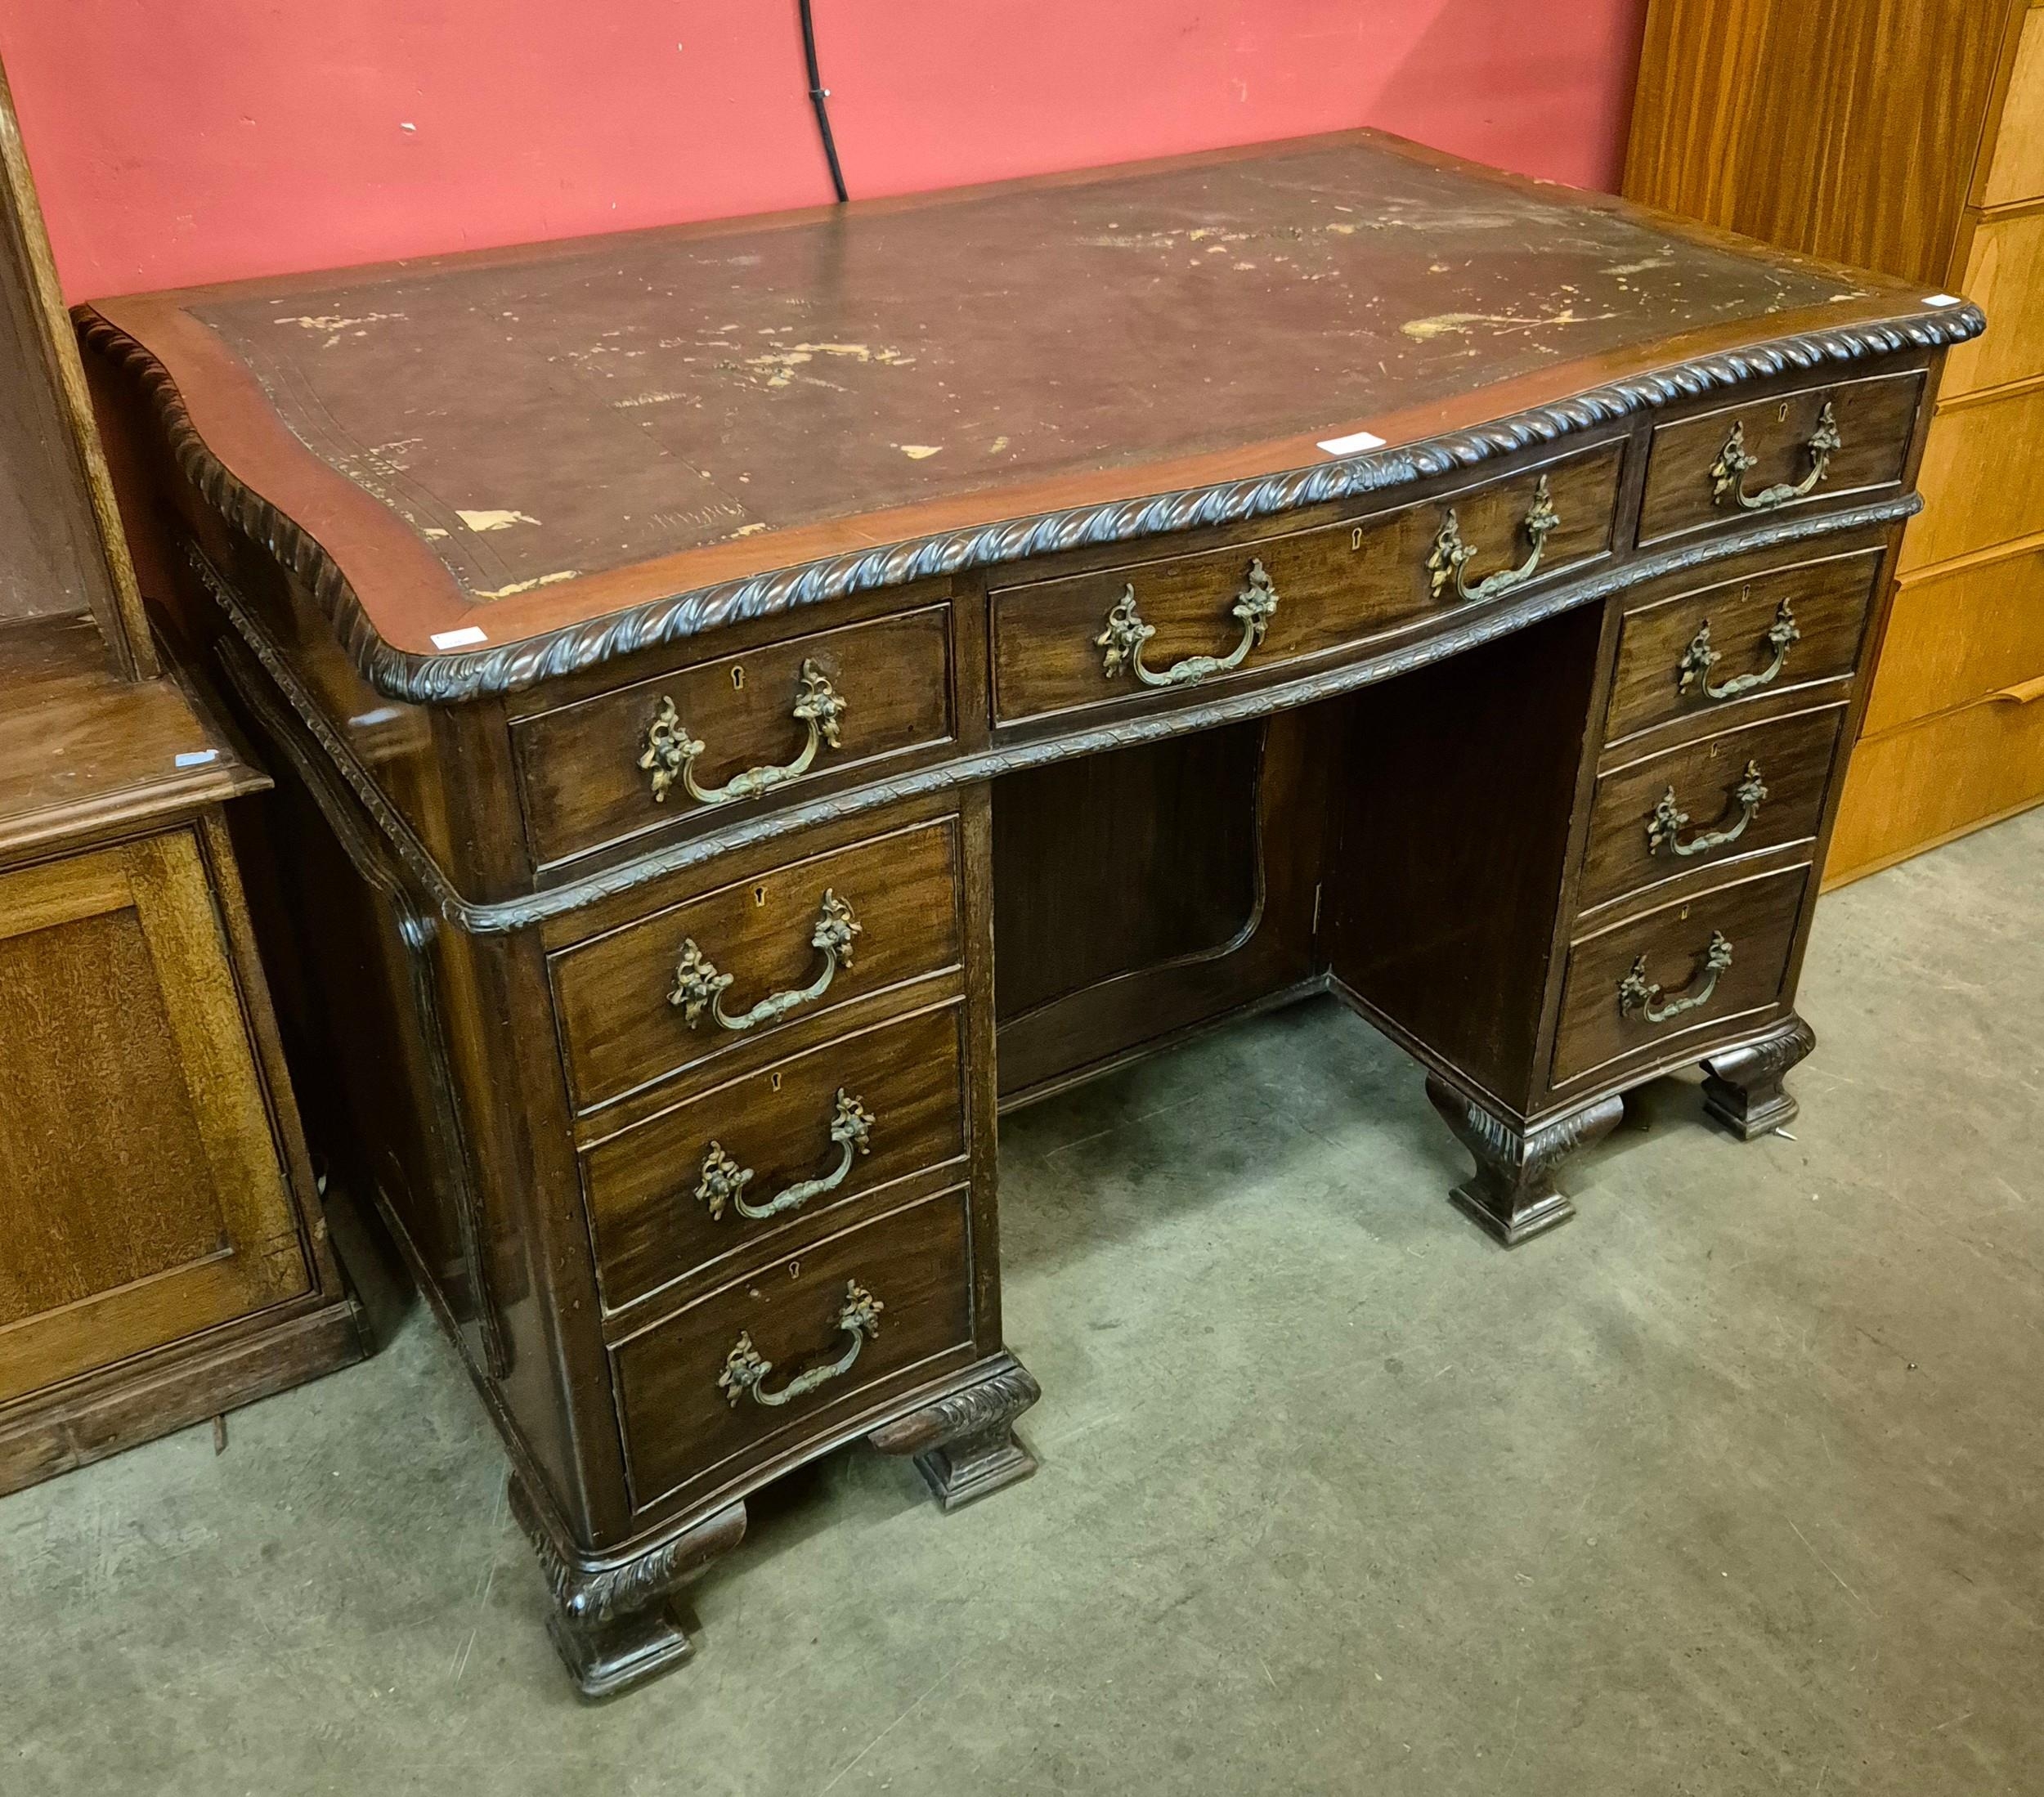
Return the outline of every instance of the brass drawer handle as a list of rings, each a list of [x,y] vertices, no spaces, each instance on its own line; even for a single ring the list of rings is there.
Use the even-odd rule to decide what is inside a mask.
[[[1714,701],[1728,700],[1769,684],[1783,671],[1791,647],[1801,638],[1789,598],[1781,600],[1774,621],[1763,639],[1772,651],[1772,659],[1765,668],[1713,686],[1710,678],[1711,670],[1724,657],[1712,645],[1710,623],[1706,618],[1678,664],[1678,691],[1687,693],[1698,681],[1706,697]]]
[[[1496,571],[1471,585],[1466,582],[1466,567],[1481,552],[1462,539],[1456,513],[1450,509],[1427,560],[1432,596],[1437,600],[1451,581],[1458,594],[1465,600],[1483,600],[1499,596],[1532,580],[1540,568],[1546,540],[1561,521],[1552,501],[1547,475],[1540,476],[1532,504],[1520,527],[1531,547],[1526,560],[1516,567]]]
[[[790,764],[753,767],[716,787],[705,788],[695,779],[694,764],[706,752],[706,744],[691,736],[670,697],[662,694],[654,718],[643,735],[644,749],[636,764],[648,773],[652,800],[662,804],[678,778],[690,796],[702,804],[723,804],[754,798],[796,779],[811,767],[822,746],[840,746],[840,720],[847,705],[814,662],[805,658],[801,665],[791,717],[807,726],[807,738],[799,755]]]
[[[1730,435],[1710,471],[1715,504],[1733,498],[1742,510],[1758,511],[1772,509],[1809,495],[1826,477],[1831,456],[1842,447],[1843,441],[1837,426],[1832,404],[1828,401],[1823,405],[1816,429],[1804,447],[1812,465],[1801,482],[1780,484],[1750,495],[1744,489],[1744,477],[1755,464],[1755,459],[1746,448],[1742,419],[1735,422]]]
[[[773,1363],[760,1356],[748,1333],[742,1332],[728,1355],[716,1382],[733,1409],[746,1396],[764,1407],[779,1407],[809,1393],[850,1369],[858,1359],[867,1338],[877,1337],[880,1315],[886,1306],[854,1280],[848,1282],[846,1297],[837,1318],[838,1330],[849,1338],[849,1344],[835,1361],[796,1375],[778,1391],[768,1392],[764,1383],[773,1370]]]
[[[1679,835],[1692,820],[1679,807],[1673,786],[1667,787],[1646,826],[1650,855],[1665,850],[1679,858],[1701,854],[1737,841],[1755,820],[1768,794],[1756,762],[1749,760],[1741,779],[1731,795],[1741,811],[1737,822],[1726,828],[1711,831],[1683,843]]]
[[[706,1011],[718,1025],[728,1031],[746,1031],[776,1019],[826,993],[840,967],[850,969],[854,960],[852,939],[863,930],[848,903],[827,889],[823,895],[812,934],[811,945],[823,955],[823,969],[807,987],[772,993],[741,1015],[731,1016],[723,1008],[723,995],[733,982],[733,975],[720,972],[692,937],[684,939],[667,1002],[683,1011],[687,1027],[695,1028]]]
[[[1665,988],[1647,979],[1647,960],[1644,954],[1636,958],[1629,973],[1617,984],[1621,1016],[1629,1017],[1637,1013],[1652,1025],[1664,1023],[1680,1014],[1706,1006],[1712,998],[1722,973],[1732,965],[1733,946],[1720,932],[1714,930],[1702,965],[1703,984],[1689,997],[1662,1003]]]
[[[742,1192],[755,1176],[753,1170],[739,1165],[715,1139],[706,1151],[695,1196],[707,1206],[713,1221],[721,1221],[728,1201],[743,1218],[759,1221],[799,1208],[811,1199],[836,1190],[848,1177],[856,1154],[870,1153],[869,1133],[876,1120],[858,1099],[838,1088],[829,1127],[829,1139],[840,1149],[839,1163],[828,1174],[794,1183],[763,1205],[749,1204]]]
[[[1144,665],[1143,649],[1156,630],[1139,616],[1132,581],[1108,613],[1105,629],[1092,642],[1103,650],[1104,677],[1113,679],[1126,668],[1132,669],[1141,683],[1151,688],[1194,685],[1213,674],[1240,667],[1253,649],[1263,642],[1270,619],[1279,607],[1279,595],[1260,559],[1251,560],[1244,589],[1237,596],[1230,613],[1242,624],[1242,639],[1226,658],[1199,654],[1177,662],[1160,674]]]

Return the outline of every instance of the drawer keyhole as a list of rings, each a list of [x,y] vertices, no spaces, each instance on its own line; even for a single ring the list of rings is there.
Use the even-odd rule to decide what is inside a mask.
[[[764,907],[767,898],[767,888],[763,885],[755,886],[753,896],[755,907]]]
[[[731,671],[731,679],[734,690],[742,690],[744,684],[745,675],[742,665],[734,665]]]
[[[794,1260],[788,1263],[788,1273],[791,1279],[799,1278],[800,1267],[800,1260]]]
[[[1351,551],[1359,551],[1362,546],[1364,531],[1361,527],[1357,526],[1351,531]]]
[[[776,1070],[769,1074],[770,1089],[777,1092],[782,1089],[782,1074]]]
[[[1781,405],[1777,412],[1777,423],[1785,423],[1788,419],[1790,410],[1790,403],[1785,401]]]

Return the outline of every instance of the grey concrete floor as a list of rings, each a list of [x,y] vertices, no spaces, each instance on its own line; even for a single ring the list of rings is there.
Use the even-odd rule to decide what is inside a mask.
[[[858,1451],[833,1457],[756,1502],[751,1538],[695,1591],[700,1656],[673,1677],[603,1708],[579,1705],[541,1633],[541,1581],[504,1507],[504,1461],[452,1356],[418,1315],[379,1360],[238,1414],[223,1457],[202,1427],[0,1503],[0,1791],[25,1794],[527,1793],[1189,1792],[1983,1794],[2044,1790],[2044,812],[1838,894],[1822,907],[1804,996],[1822,1046],[1795,1080],[1805,1108],[1792,1133],[1742,1147],[1703,1122],[1693,1081],[1662,1082],[1573,1173],[1578,1221],[1507,1256],[1444,1202],[1464,1166],[1407,1064],[1345,1012],[1319,1002],[1234,1030],[1011,1120],[1002,1142],[1009,1338],[1046,1391],[1024,1427],[1044,1466],[1033,1481],[944,1518],[907,1465]]]

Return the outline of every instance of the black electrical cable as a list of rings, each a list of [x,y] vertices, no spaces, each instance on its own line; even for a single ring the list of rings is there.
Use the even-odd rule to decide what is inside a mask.
[[[836,149],[827,110],[828,90],[821,84],[810,0],[798,0],[809,92],[836,200],[843,204],[849,198]]]

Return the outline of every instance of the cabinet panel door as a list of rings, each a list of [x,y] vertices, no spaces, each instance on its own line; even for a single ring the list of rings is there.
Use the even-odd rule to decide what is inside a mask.
[[[221,921],[196,836],[177,831],[0,876],[0,1402],[174,1341],[305,1291],[311,1283]]]

